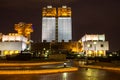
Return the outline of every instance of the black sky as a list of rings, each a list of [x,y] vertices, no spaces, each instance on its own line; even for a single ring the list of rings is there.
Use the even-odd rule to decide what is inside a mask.
[[[34,31],[32,34],[32,38],[35,42],[37,41],[41,41],[41,30],[42,26],[41,22],[42,18],[41,14],[42,12],[42,7],[44,7],[48,5],[52,5],[56,7],[63,5],[66,5],[72,8],[72,16],[73,34],[73,40],[76,41],[80,39],[84,34],[105,34],[106,36],[106,40],[108,40],[110,45],[110,50],[116,50],[120,49],[120,0],[0,0],[0,32],[6,34],[10,32],[15,32],[14,28],[14,24],[21,22],[32,23],[33,25]]]

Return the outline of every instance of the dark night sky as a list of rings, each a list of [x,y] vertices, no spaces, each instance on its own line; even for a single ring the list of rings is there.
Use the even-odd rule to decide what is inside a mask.
[[[34,31],[32,34],[32,39],[35,41],[40,41],[41,39],[41,30],[42,26],[41,22],[42,18],[41,15],[42,11],[42,7],[49,5],[52,5],[56,7],[63,5],[66,5],[72,8],[72,16],[73,34],[73,40],[76,41],[80,39],[84,34],[105,34],[106,36],[106,40],[108,40],[110,44],[110,50],[116,50],[120,49],[120,0],[0,0],[0,32],[2,32],[4,34],[11,32],[15,32],[14,29],[14,24],[21,22],[32,23],[33,25]]]

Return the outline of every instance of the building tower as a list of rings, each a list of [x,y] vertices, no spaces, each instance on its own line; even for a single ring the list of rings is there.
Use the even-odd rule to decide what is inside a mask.
[[[72,27],[71,23],[72,25],[71,16],[71,8],[66,6],[59,7],[58,9],[54,8],[51,6],[46,6],[48,7],[44,7],[42,13],[42,18],[43,16],[42,21],[42,43],[45,39],[47,42],[51,42],[53,41],[58,42],[62,42],[64,39],[64,42],[69,42],[67,41],[72,40]]]
[[[71,14],[71,8],[66,6],[62,6],[61,9],[59,6],[58,11],[58,16],[57,14],[58,18],[58,42],[62,42],[60,41],[64,40],[64,42],[69,42],[67,41],[72,40],[72,27]]]
[[[55,40],[56,26],[56,8],[54,8],[51,6],[46,6],[48,7],[44,7],[42,13],[42,43],[45,39],[47,42],[53,42],[51,41]]]
[[[30,44],[31,40],[31,32],[33,32],[32,24],[27,24],[23,22],[19,22],[21,23],[15,24],[15,30],[19,33],[17,34],[22,35],[25,36],[28,40],[27,42],[28,46],[28,50],[30,50],[31,46],[31,42]]]

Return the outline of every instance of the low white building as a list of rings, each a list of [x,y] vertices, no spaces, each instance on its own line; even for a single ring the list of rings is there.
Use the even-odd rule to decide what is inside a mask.
[[[27,47],[27,38],[24,37],[24,36],[16,34],[17,33],[11,33],[8,35],[2,35],[2,41],[0,43],[0,56],[3,56],[15,54],[21,53],[20,52],[25,50]]]
[[[96,57],[101,56],[106,56],[106,51],[109,50],[109,45],[108,41],[105,41],[105,35],[103,34],[98,35],[100,34],[88,34],[84,35],[81,39],[83,48],[83,50],[86,54],[86,56],[93,57],[98,56]]]

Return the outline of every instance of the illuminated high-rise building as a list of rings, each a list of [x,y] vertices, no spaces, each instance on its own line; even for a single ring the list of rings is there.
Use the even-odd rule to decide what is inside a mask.
[[[64,42],[69,42],[67,41],[72,40],[72,27],[71,14],[71,8],[66,6],[62,6],[61,8],[58,8],[58,42],[62,42],[60,41],[64,40]]]
[[[59,7],[58,9],[54,8],[51,6],[46,6],[48,7],[44,7],[42,13],[42,43],[45,39],[47,42],[51,42],[53,41],[58,42],[62,42],[64,39],[64,42],[69,42],[67,41],[72,40],[72,27],[71,22],[72,24],[71,17],[71,8],[66,6]]]
[[[55,40],[55,36],[56,30],[55,31],[56,27],[56,8],[54,8],[51,6],[46,6],[48,7],[44,7],[42,13],[42,43],[45,39],[47,42],[52,42],[52,40]]]

